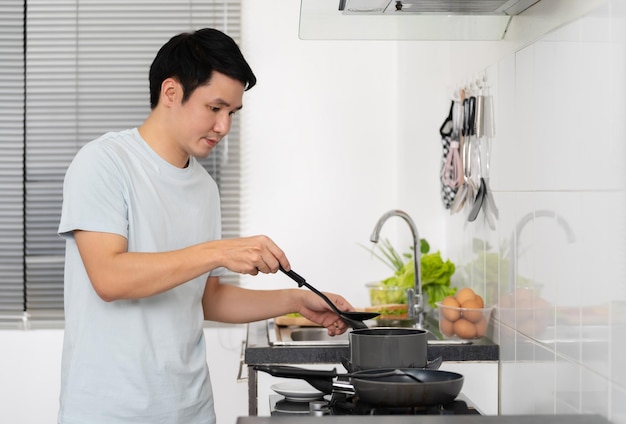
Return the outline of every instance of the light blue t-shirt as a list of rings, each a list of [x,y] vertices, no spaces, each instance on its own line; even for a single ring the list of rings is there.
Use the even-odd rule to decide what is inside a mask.
[[[65,327],[59,419],[61,424],[200,423],[215,423],[215,414],[203,330],[203,313],[201,301],[208,273],[161,294],[137,300],[103,301],[95,292],[82,263],[72,232],[76,229],[119,234],[127,238],[129,252],[164,252],[222,237],[218,185],[193,157],[185,169],[177,168],[159,157],[140,136],[137,128],[116,133],[109,133],[85,145],[77,154],[67,171],[64,185],[62,214],[58,232],[66,241],[65,282]],[[223,270],[215,270],[210,275],[218,275]]]

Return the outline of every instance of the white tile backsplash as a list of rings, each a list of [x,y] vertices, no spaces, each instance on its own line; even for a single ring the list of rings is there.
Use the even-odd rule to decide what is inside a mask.
[[[458,263],[461,271],[453,282],[459,286],[470,286],[485,294],[489,303],[497,303],[494,337],[501,347],[500,413],[600,413],[616,424],[626,424],[626,365],[623,358],[626,347],[626,182],[626,124],[626,69],[624,65],[626,0],[610,0],[597,9],[486,67],[496,107],[496,136],[491,145],[491,186],[500,214],[495,229],[489,229],[481,213],[475,223],[467,224],[460,213],[449,218],[448,245],[451,259]]]
[[[581,394],[582,390],[581,383],[581,373],[578,363],[557,355],[555,366],[555,391],[554,395],[555,403],[555,413],[560,414],[576,414],[581,412]]]
[[[617,423],[621,423],[626,422],[626,389],[622,386],[618,386],[614,385],[609,389],[611,390],[610,399],[610,414],[613,418],[613,422]]]

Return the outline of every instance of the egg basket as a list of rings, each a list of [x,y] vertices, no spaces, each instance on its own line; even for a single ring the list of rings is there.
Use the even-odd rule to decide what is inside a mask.
[[[443,337],[447,339],[464,339],[466,340],[479,339],[486,335],[490,317],[493,310],[494,306],[482,308],[467,308],[442,305],[441,302],[436,302],[437,307],[439,326],[439,330]]]

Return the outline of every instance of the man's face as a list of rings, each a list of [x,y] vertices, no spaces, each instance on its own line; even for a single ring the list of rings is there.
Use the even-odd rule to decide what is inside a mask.
[[[176,137],[179,147],[187,156],[206,157],[219,142],[230,130],[234,113],[241,109],[244,90],[244,85],[239,81],[218,72],[214,72],[208,85],[199,86],[184,104],[178,103],[174,109],[174,124],[177,129]]]

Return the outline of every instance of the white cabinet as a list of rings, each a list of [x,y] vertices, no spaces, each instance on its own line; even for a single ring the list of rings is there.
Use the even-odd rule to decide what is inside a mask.
[[[215,403],[215,409],[218,423],[235,423],[238,416],[248,416],[247,403],[247,382],[237,382],[242,345],[242,341],[245,337],[246,326],[242,325],[207,323],[204,330],[206,340],[207,360],[209,366]]]
[[[483,415],[497,415],[499,402],[499,370],[497,361],[469,361],[449,362],[447,361],[442,363],[441,370],[456,372],[464,376],[464,382],[462,390],[462,394],[472,402]]]

